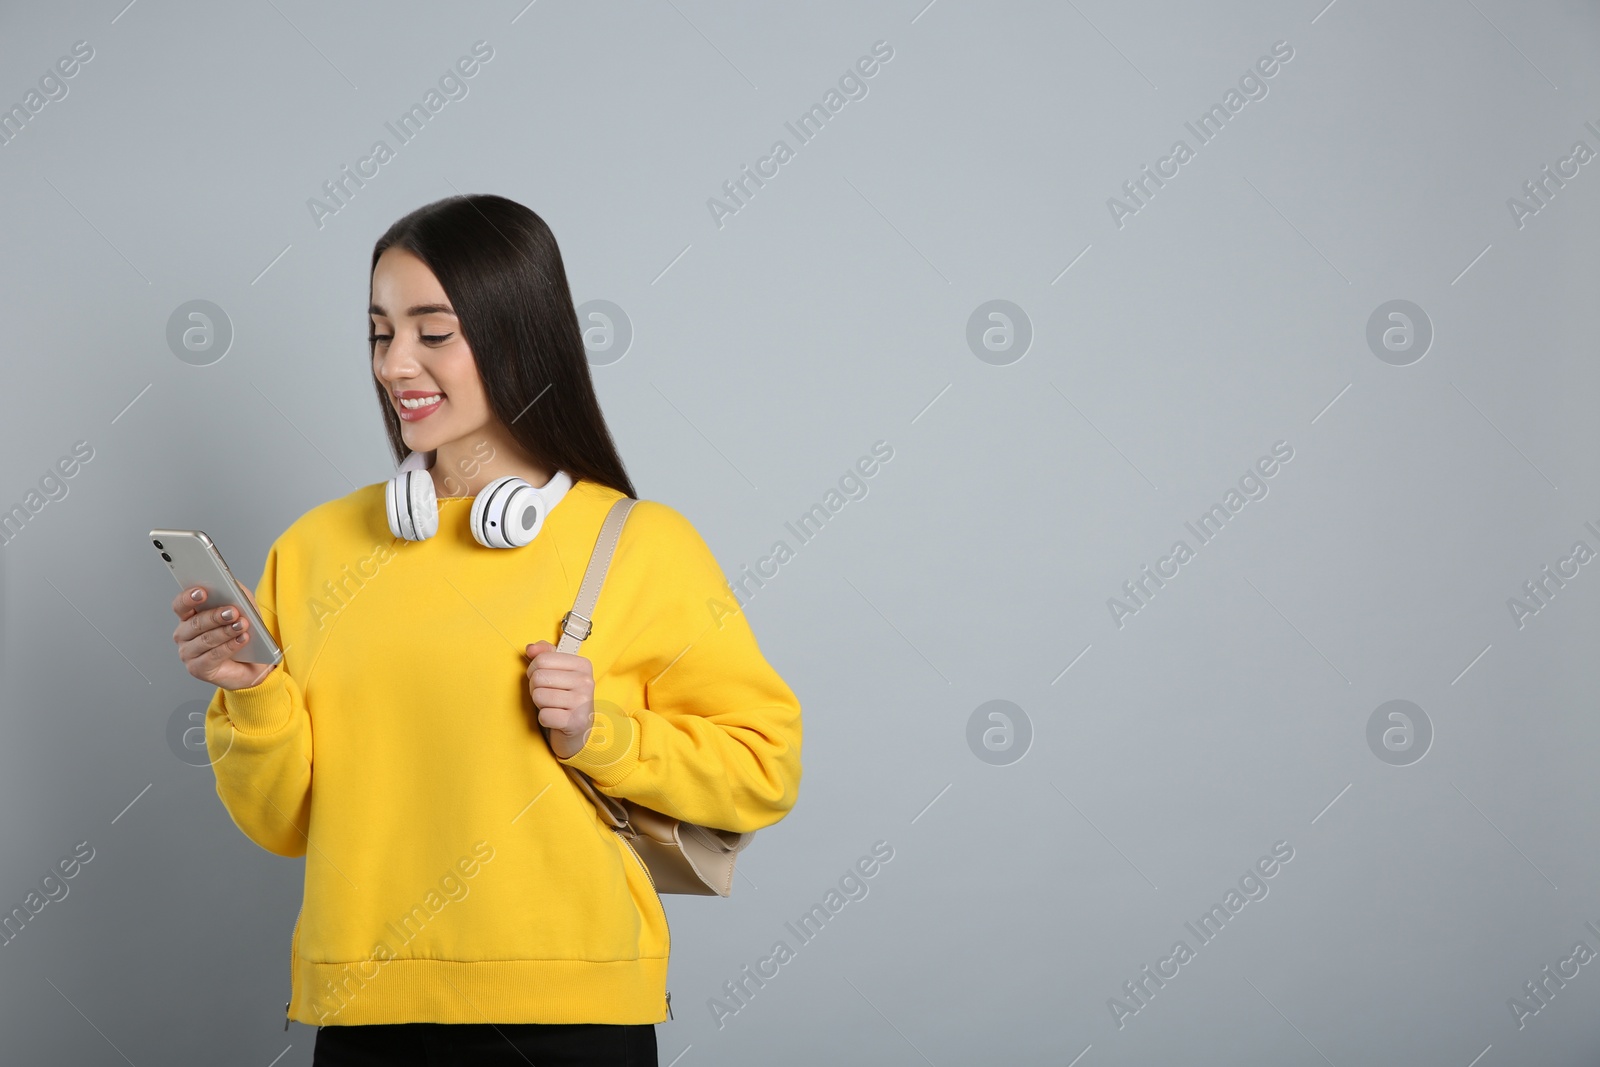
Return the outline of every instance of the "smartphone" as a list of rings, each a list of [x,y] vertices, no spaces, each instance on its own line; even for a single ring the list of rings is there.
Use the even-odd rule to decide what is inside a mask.
[[[154,529],[150,531],[150,540],[182,589],[203,587],[207,594],[201,610],[232,606],[249,622],[249,640],[230,657],[235,661],[275,665],[282,661],[282,654],[263,620],[243,592],[212,540],[201,530]]]

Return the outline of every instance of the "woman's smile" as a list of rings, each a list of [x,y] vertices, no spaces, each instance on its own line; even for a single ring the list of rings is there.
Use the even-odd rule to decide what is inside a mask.
[[[439,408],[444,400],[444,394],[435,392],[431,393],[412,390],[406,390],[395,393],[397,413],[402,420],[408,422],[416,422],[429,416]]]

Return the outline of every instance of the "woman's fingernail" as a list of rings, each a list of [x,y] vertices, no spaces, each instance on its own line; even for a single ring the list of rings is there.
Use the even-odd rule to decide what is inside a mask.
[[[190,595],[192,600],[199,601],[203,596],[203,589],[198,589],[193,590]]]

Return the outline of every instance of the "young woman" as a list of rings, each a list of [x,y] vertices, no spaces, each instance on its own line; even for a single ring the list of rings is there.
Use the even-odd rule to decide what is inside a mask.
[[[765,660],[713,555],[690,523],[666,504],[639,500],[626,520],[580,656],[554,650],[608,508],[633,492],[596,400],[561,257],[551,231],[533,211],[498,196],[464,196],[432,203],[398,220],[374,247],[371,280],[371,368],[392,448],[403,469],[392,494],[379,482],[308,510],[272,543],[253,599],[286,657],[272,668],[232,660],[250,625],[187,589],[175,601],[177,649],[190,675],[217,686],[205,726],[220,799],[241,831],[273,854],[305,857],[304,903],[290,943],[289,1019],[318,1025],[315,1065],[423,1063],[655,1065],[655,1024],[669,1017],[667,915],[642,860],[603,821],[566,769],[582,770],[601,792],[698,824],[744,833],[774,824],[797,802],[802,718],[795,694]],[[508,475],[521,479],[526,512],[503,510]],[[427,473],[436,500],[406,492],[407,470]],[[499,541],[487,524],[506,519]]]

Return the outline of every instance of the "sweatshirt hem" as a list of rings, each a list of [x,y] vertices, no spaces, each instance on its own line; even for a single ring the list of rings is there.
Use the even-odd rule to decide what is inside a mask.
[[[409,1022],[458,1023],[568,1023],[651,1024],[666,1021],[665,991],[668,957],[615,961],[551,960],[457,961],[426,959],[368,959],[346,964],[295,960],[289,1019],[310,1025],[364,1025]]]

